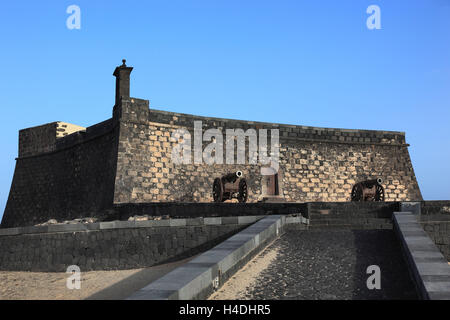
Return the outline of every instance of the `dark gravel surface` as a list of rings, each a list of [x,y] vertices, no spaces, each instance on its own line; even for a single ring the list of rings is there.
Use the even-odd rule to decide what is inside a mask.
[[[320,230],[296,231],[292,230],[287,232],[271,244],[271,248],[278,248],[280,253],[275,262],[271,263],[267,269],[263,271],[256,283],[246,294],[246,298],[253,299],[307,299],[311,300],[322,299],[417,299],[415,289],[402,256],[400,246],[392,230]],[[381,290],[368,290],[366,283],[369,276],[366,272],[369,265],[379,265],[381,272]]]

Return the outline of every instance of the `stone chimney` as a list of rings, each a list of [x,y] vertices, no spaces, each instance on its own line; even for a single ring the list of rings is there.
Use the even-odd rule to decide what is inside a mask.
[[[120,101],[121,97],[128,98],[130,97],[130,77],[131,71],[134,69],[131,67],[127,67],[126,64],[126,60],[124,59],[122,60],[123,64],[121,66],[117,67],[116,68],[113,74],[116,78],[116,88],[115,105],[118,105],[119,101]]]
[[[147,123],[149,118],[149,101],[130,97],[130,75],[133,68],[126,66],[126,60],[122,59],[123,65],[116,67],[116,68],[113,74],[116,78],[116,91],[115,104],[113,108],[113,121],[129,121]]]

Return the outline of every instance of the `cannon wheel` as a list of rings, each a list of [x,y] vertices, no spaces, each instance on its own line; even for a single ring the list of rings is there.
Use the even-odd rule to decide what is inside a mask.
[[[222,181],[220,178],[216,178],[214,181],[213,186],[213,198],[215,202],[222,202],[223,200],[223,186]]]
[[[245,179],[241,179],[239,183],[239,191],[238,200],[240,203],[244,203],[247,201],[248,195],[248,189],[247,184]]]
[[[361,184],[359,183],[353,186],[351,194],[351,201],[362,201],[363,189]]]
[[[222,182],[220,178],[216,178],[214,181],[213,186],[213,196],[214,202],[216,202],[218,203],[223,201],[223,189]]]
[[[376,185],[376,190],[375,201],[384,201],[385,199],[384,188],[379,184]]]

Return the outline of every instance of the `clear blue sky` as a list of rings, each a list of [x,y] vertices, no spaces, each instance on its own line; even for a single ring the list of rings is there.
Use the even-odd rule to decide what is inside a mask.
[[[2,2],[0,13],[0,33],[2,42],[0,57],[2,73],[0,79],[2,117],[0,171],[0,215],[6,203],[17,154],[19,129],[55,121],[64,121],[84,126],[88,126],[109,118],[114,104],[114,69],[124,57],[135,68],[132,74],[131,96],[149,99],[152,108],[210,116],[327,127],[405,131],[416,175],[425,199],[450,199],[450,149],[450,0],[380,1],[334,0],[286,1],[220,0],[144,1],[17,1]],[[81,9],[81,30],[69,30],[66,26],[66,7],[76,3]],[[367,6],[377,4],[381,10],[381,30],[369,30],[366,26]]]

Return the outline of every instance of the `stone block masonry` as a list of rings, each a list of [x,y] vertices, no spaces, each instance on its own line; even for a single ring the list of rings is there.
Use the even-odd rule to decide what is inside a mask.
[[[171,160],[172,148],[179,142],[171,139],[174,132],[182,127],[189,130],[193,138],[193,121],[202,121],[204,131],[210,128],[220,128],[224,134],[227,129],[280,129],[280,169],[278,175],[279,195],[287,201],[349,201],[352,187],[357,182],[378,176],[385,180],[386,201],[402,201],[422,199],[410,160],[404,133],[360,130],[331,129],[284,125],[202,117],[182,114],[169,113],[151,109],[146,120],[123,123],[122,132],[126,133],[120,138],[115,193],[115,203],[134,203],[159,201],[212,202],[211,188],[214,178],[240,169],[249,183],[249,202],[259,201],[265,195],[264,180],[260,173],[261,165],[244,164],[217,164],[211,165],[199,164],[175,165]],[[203,142],[202,150],[209,143]]]
[[[228,173],[239,170],[243,172],[248,184],[248,202],[257,202],[273,195],[286,202],[349,201],[352,186],[359,181],[379,177],[383,179],[387,201],[420,201],[422,197],[414,172],[403,132],[322,128],[205,117],[150,109],[149,101],[130,97],[130,73],[134,69],[123,64],[114,71],[116,78],[116,99],[111,118],[98,124],[85,128],[60,122],[55,122],[42,126],[21,130],[19,134],[19,152],[13,179],[1,226],[12,227],[37,224],[52,218],[68,220],[89,216],[108,219],[108,212],[114,205],[162,202],[212,202],[212,187],[214,179]],[[276,188],[268,188],[268,177],[261,175],[261,164],[251,164],[248,160],[248,142],[245,148],[246,164],[175,164],[171,159],[172,151],[179,141],[172,136],[177,129],[187,129],[193,138],[194,121],[201,121],[203,134],[207,129],[219,129],[224,134],[229,129],[279,130],[280,144],[279,171],[272,181],[276,181]],[[212,141],[202,141],[202,151]]]
[[[141,268],[186,258],[206,250],[217,244],[261,218],[254,216],[250,216],[243,219],[228,220],[220,217],[215,218],[173,219],[156,221],[122,222],[112,222],[96,223],[88,226],[80,225],[62,225],[6,229],[2,229],[0,233],[0,270],[15,271],[44,271],[65,272],[69,265],[78,265],[82,271],[99,270],[111,270]]]

